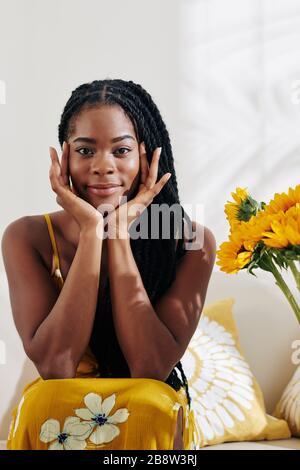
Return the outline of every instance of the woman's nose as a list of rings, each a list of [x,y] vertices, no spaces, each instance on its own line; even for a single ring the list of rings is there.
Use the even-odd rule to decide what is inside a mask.
[[[95,154],[91,160],[91,171],[94,173],[102,173],[104,174],[109,173],[114,171],[114,166],[113,157],[109,154],[105,154],[100,152]]]

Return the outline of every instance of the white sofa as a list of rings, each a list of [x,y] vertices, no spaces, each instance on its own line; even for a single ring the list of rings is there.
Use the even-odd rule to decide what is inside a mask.
[[[206,304],[224,298],[231,297],[235,298],[234,313],[239,331],[242,348],[255,376],[258,380],[264,394],[267,412],[271,413],[296,367],[291,361],[291,346],[293,341],[300,338],[300,328],[287,302],[269,274],[262,272],[257,272],[257,279],[243,271],[237,275],[228,275],[214,270],[207,293]],[[1,335],[0,340],[5,340],[6,354],[5,364],[0,364],[1,389],[0,414],[0,448],[4,449],[10,421],[10,410],[19,400],[24,386],[38,375],[33,363],[25,356],[22,345],[14,326],[12,318],[5,275],[2,271],[0,298],[1,306],[0,327]],[[231,443],[206,447],[202,450],[219,450],[244,449],[263,450],[300,449],[300,439],[292,438],[287,440]]]

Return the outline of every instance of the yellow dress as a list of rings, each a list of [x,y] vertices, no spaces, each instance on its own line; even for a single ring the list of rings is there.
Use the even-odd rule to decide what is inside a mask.
[[[193,410],[189,409],[185,389],[175,390],[165,382],[148,378],[101,378],[96,359],[88,347],[78,367],[75,378],[44,380],[41,376],[25,386],[20,400],[10,413],[12,417],[7,442],[7,450],[110,450],[172,450],[177,423],[178,408],[182,405],[183,413],[183,437],[184,449],[195,449],[199,433]],[[46,220],[53,249],[53,275],[59,288],[63,287],[64,281],[61,274],[57,249],[53,228],[49,214],[44,214]]]

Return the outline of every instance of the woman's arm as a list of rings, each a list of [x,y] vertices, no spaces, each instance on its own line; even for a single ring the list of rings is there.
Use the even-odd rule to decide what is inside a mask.
[[[139,271],[132,253],[129,239],[125,238],[118,238],[112,239],[108,238],[108,265],[111,293],[113,318],[117,337],[123,353],[131,372],[131,377],[138,377],[141,370],[141,362],[154,365],[157,355],[164,354],[169,347],[176,348],[176,341],[172,334],[156,315],[143,284]]]
[[[10,298],[15,323],[27,355],[35,364],[41,376],[45,379],[74,377],[79,362],[89,342],[95,314],[97,301],[101,260],[102,240],[96,236],[96,226],[92,224],[82,229],[80,233],[80,238],[76,253],[66,279],[58,297],[49,273],[43,265],[37,252],[30,242],[30,224],[28,218],[24,217],[12,223],[6,228],[2,240],[2,252],[9,285]]]
[[[214,263],[216,249],[214,235],[205,227],[204,234],[204,242],[201,250],[192,250],[188,252],[179,266],[176,278],[172,285],[155,307],[152,305],[145,289],[131,250],[129,239],[108,239],[108,254],[110,283],[112,291],[112,302],[114,323],[120,346],[132,372],[132,377],[147,377],[165,381],[176,364],[182,357],[197,327],[204,304],[208,284]]]

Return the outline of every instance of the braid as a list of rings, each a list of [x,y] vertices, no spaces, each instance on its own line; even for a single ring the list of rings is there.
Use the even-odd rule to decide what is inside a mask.
[[[174,204],[180,208],[180,215],[170,212],[170,218],[171,222],[170,239],[164,239],[159,235],[158,239],[146,238],[130,238],[131,249],[144,285],[152,305],[156,303],[176,278],[176,267],[180,258],[185,255],[183,231],[184,222],[188,222],[190,233],[192,228],[190,219],[180,204],[172,150],[168,131],[159,111],[148,92],[139,85],[131,81],[126,81],[119,79],[94,80],[95,81],[81,85],[74,90],[64,108],[58,128],[58,135],[61,148],[64,140],[67,140],[74,130],[76,119],[83,110],[104,105],[121,107],[130,119],[134,126],[138,142],[144,142],[148,161],[150,165],[154,150],[158,145],[162,147],[158,171],[158,180],[167,172],[171,172],[171,177],[154,200],[156,204],[163,204],[169,208]],[[94,323],[90,341],[90,346],[99,363],[100,377],[131,377],[129,367],[118,342],[113,320],[109,278],[104,287],[103,299],[98,298]],[[177,391],[184,386],[186,393],[189,408],[191,403],[187,379],[179,360],[165,381]],[[149,233],[151,229],[151,203],[140,216],[147,218]],[[175,231],[182,235],[178,240],[178,245],[176,250]],[[140,222],[135,221],[129,229],[133,231]],[[176,369],[181,373],[181,380],[178,375]]]

